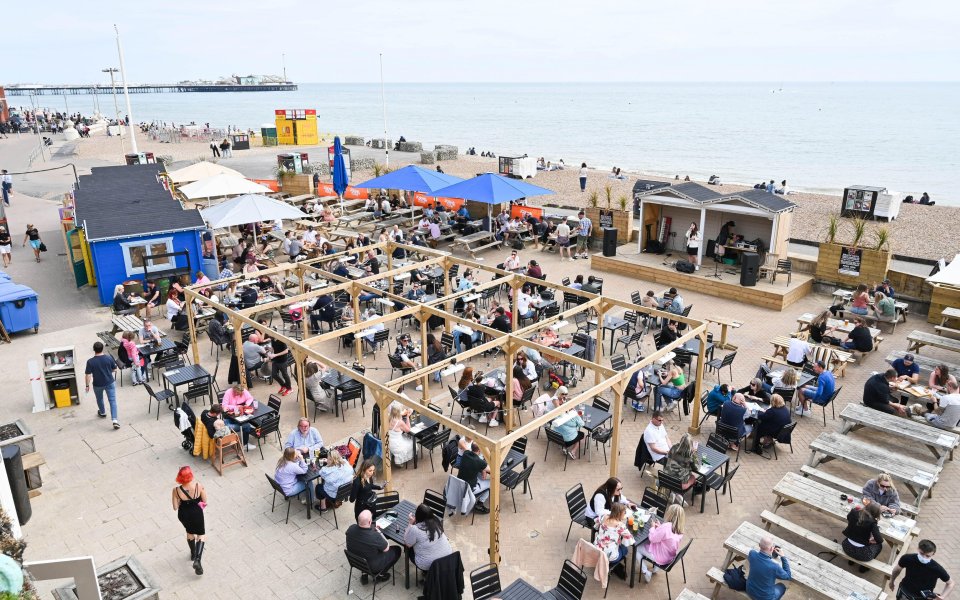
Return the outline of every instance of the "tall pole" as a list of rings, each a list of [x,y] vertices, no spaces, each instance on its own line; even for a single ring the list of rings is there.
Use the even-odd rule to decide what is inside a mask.
[[[380,66],[381,94],[383,111],[384,131],[385,162],[385,166],[389,167],[389,142],[387,136],[387,115],[385,99],[382,59],[382,53],[379,54]]]
[[[125,74],[125,69],[122,48],[118,28],[114,24],[120,65],[120,70],[127,111],[127,117],[129,124],[131,139],[132,152],[136,154],[138,153],[135,131],[134,120]]]
[[[287,77],[285,65],[285,53],[282,53],[282,61],[283,79],[283,83],[287,83]]]
[[[125,148],[122,136],[123,132],[123,125],[120,119],[114,74],[119,70],[111,67],[102,70],[102,72],[110,74],[112,91],[115,108],[115,117],[117,121],[119,135],[121,146],[121,155],[125,156]]]
[[[68,116],[69,116],[69,108],[66,94],[64,94],[63,97],[65,104],[65,109]]]
[[[38,141],[40,154],[45,163],[46,160],[43,139],[40,132],[40,123],[38,117],[38,110],[34,95],[32,93],[30,97],[34,116],[34,128]]]

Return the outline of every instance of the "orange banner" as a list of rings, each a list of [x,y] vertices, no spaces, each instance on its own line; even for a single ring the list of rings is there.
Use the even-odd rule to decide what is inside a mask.
[[[269,188],[274,192],[279,192],[279,186],[278,181],[274,180],[262,179],[253,179],[254,182]]]
[[[515,205],[512,205],[510,214],[511,218],[520,218],[521,220],[525,220],[527,216],[532,216],[539,220],[541,220],[543,216],[543,210],[540,208],[527,206]]]
[[[424,193],[420,192],[415,192],[413,204],[421,207],[432,206],[438,203],[442,205],[448,210],[454,212],[464,205],[464,200],[459,198],[435,197],[428,196]]]
[[[343,199],[368,199],[368,190],[364,188],[356,188],[348,186],[344,192]],[[337,196],[332,183],[321,183],[318,184],[317,195],[320,196]]]

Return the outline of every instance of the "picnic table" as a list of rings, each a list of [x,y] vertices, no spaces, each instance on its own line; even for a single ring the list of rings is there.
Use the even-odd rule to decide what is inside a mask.
[[[920,369],[921,381],[927,378],[937,366],[943,364],[947,366],[951,373],[956,372],[960,372],[960,364],[956,364],[934,359],[920,355],[914,355],[914,362]],[[904,351],[895,351],[887,355],[886,362],[891,365],[896,359],[901,359],[910,352]]]
[[[728,328],[731,327],[736,329],[742,326],[743,322],[725,317],[716,316],[710,317],[709,316],[704,319],[711,323],[717,324],[721,326],[721,334],[720,341],[716,344],[719,348],[727,350],[736,350],[737,347],[728,343],[727,340]]]
[[[788,586],[794,585],[802,587],[816,595],[835,600],[852,600],[859,598],[885,600],[886,596],[882,588],[822,559],[817,556],[771,534],[753,523],[744,522],[723,542],[727,553],[723,569],[731,566],[735,559],[745,560],[751,550],[758,549],[760,538],[771,537],[775,545],[780,546],[790,563],[792,577]],[[722,583],[716,583],[714,598],[719,593]]]
[[[848,351],[824,345],[810,343],[814,353],[814,360],[823,360],[829,367],[831,371],[842,377],[845,373],[846,364],[853,362],[852,354]],[[778,357],[784,359],[787,355],[791,336],[783,335],[771,339],[770,342],[774,347],[773,356],[764,360],[771,366],[773,362],[781,362],[786,365],[784,360],[777,361]]]
[[[454,239],[453,246],[462,246],[464,250],[470,253],[473,258],[476,258],[476,253],[484,249],[500,246],[502,242],[495,239],[493,233],[484,231],[480,231]]]
[[[843,499],[840,491],[794,472],[787,472],[772,490],[776,497],[773,510],[775,514],[781,507],[797,504],[807,507],[819,513],[846,523],[848,514],[859,499],[852,496]],[[893,565],[903,549],[910,545],[913,537],[919,534],[915,520],[901,515],[879,519],[878,526],[881,536],[889,545],[891,550],[887,563]]]
[[[342,216],[337,219],[342,224],[353,225],[361,221],[374,218],[374,213],[366,211],[361,211],[356,213]]]
[[[841,413],[840,417],[843,422],[842,433],[846,434],[861,428],[867,428],[882,432],[897,442],[904,441],[915,442],[926,446],[937,460],[937,464],[942,467],[947,457],[952,457],[953,451],[960,443],[960,436],[947,430],[943,430],[899,416],[890,414],[867,407],[861,404],[848,404]]]
[[[960,320],[960,309],[952,307],[947,307],[942,310],[941,315],[941,326],[946,326],[948,320]]]
[[[955,352],[960,352],[960,340],[929,333],[917,330],[915,330],[907,336],[908,344],[908,351],[918,353],[925,346],[929,346]]]
[[[114,334],[118,332],[131,332],[138,333],[143,327],[142,319],[134,315],[113,315],[112,320],[113,328],[110,334]],[[161,337],[165,337],[167,335],[163,332],[159,331]]]
[[[287,203],[292,205],[299,206],[304,204],[311,200],[314,200],[316,197],[312,194],[303,194],[283,199],[283,201]]]
[[[844,435],[838,432],[825,432],[810,443],[811,457],[807,466],[816,467],[821,463],[836,459],[866,468],[872,473],[885,472],[895,479],[904,483],[905,487],[913,493],[917,500],[916,505],[919,507],[924,497],[932,494],[932,488],[938,479],[943,467],[910,457],[890,448],[873,445]]]
[[[692,591],[686,588],[684,588],[678,596],[676,600],[709,600],[708,598],[698,593]]]
[[[842,320],[830,318],[827,321],[828,328],[834,328],[838,331],[849,334],[854,328],[854,324],[850,319]],[[806,330],[816,315],[809,313],[803,313],[797,318],[798,328],[798,332]],[[873,327],[869,327],[870,335],[873,340],[875,349],[883,340],[879,337],[882,332],[878,329]]]
[[[832,294],[840,305],[844,305],[852,299],[853,292],[848,290],[837,289]],[[901,318],[906,323],[906,315],[909,311],[909,305],[905,302],[895,300],[895,308],[898,322]],[[872,296],[868,302],[871,306],[874,304]]]

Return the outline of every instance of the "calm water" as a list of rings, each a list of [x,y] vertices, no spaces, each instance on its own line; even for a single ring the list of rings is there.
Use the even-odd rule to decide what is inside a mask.
[[[960,83],[895,84],[877,83],[754,83],[625,83],[617,84],[387,84],[388,135],[423,142],[425,146],[447,143],[505,154],[526,154],[604,167],[613,166],[663,175],[686,174],[702,179],[717,173],[724,181],[754,183],[761,180],[787,180],[794,189],[835,192],[850,184],[880,185],[899,192],[917,194],[926,190],[938,202],[960,204],[954,189],[960,166]],[[165,94],[132,96],[136,119],[253,127],[272,122],[274,108],[317,108],[320,130],[382,137],[383,119],[379,84],[303,84],[293,93]],[[73,102],[93,102],[88,97],[74,98]]]

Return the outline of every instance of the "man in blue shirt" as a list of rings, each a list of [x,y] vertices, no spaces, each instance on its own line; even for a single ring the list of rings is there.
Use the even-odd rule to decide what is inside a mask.
[[[707,413],[714,414],[718,413],[723,404],[731,400],[729,389],[727,384],[722,384],[714,387],[712,391],[708,395],[706,403]]]
[[[790,580],[791,576],[790,566],[787,559],[769,537],[763,537],[759,542],[759,551],[751,550],[748,556],[749,570],[746,591],[747,595],[753,600],[778,600],[785,594],[786,586],[782,583],[777,583],[777,579]]]
[[[103,395],[106,392],[110,410],[113,428],[118,430],[120,426],[118,419],[115,385],[115,374],[118,367],[113,357],[104,354],[104,345],[98,341],[92,346],[96,355],[87,361],[85,371],[85,389],[89,394],[92,384],[98,408],[98,415],[101,419],[106,417]]]
[[[814,366],[814,370],[817,376],[817,384],[815,388],[811,385],[804,386],[801,390],[802,394],[802,402],[799,401],[794,413],[804,416],[812,416],[810,405],[811,401],[821,406],[825,405],[833,394],[835,389],[835,379],[832,373],[826,369],[824,361],[817,361]]]
[[[898,381],[908,381],[912,384],[916,384],[919,380],[920,368],[915,362],[915,358],[913,354],[908,353],[902,358],[897,359],[892,362],[891,366],[897,373],[898,377]]]

